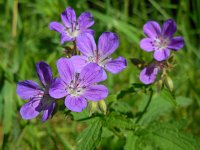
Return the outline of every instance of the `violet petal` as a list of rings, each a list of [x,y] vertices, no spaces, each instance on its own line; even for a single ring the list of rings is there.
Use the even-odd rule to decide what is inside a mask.
[[[184,41],[182,37],[174,37],[174,39],[173,37],[168,45],[168,48],[174,50],[178,50],[184,47]]]
[[[168,19],[168,20],[164,22],[162,30],[162,34],[164,37],[168,37],[171,38],[176,31],[176,24],[174,20],[170,19]]]
[[[88,60],[86,56],[81,56],[75,55],[77,56],[72,56],[70,59],[72,62],[74,66],[77,73],[80,73],[83,68],[89,63],[87,62]]]
[[[39,115],[40,112],[41,111],[36,109],[40,103],[40,100],[39,99],[35,100],[34,99],[30,101],[23,105],[20,110],[21,117],[26,120],[32,119]]]
[[[87,107],[87,102],[85,98],[81,97],[76,97],[68,95],[65,100],[65,106],[70,110],[76,112],[80,112]]]
[[[91,34],[87,33],[86,34],[82,34],[77,37],[77,46],[80,52],[84,55],[90,57],[90,56],[94,56],[97,50],[96,48],[96,44],[94,38]]]
[[[75,73],[75,69],[72,63],[69,59],[65,58],[60,58],[57,62],[57,68],[60,76],[63,81],[67,84],[69,84],[73,79],[74,81]]]
[[[83,30],[82,29],[81,34],[91,34],[93,37],[94,35],[94,30],[90,29],[85,29],[87,30]],[[85,35],[83,35],[83,36],[84,36]]]
[[[150,38],[154,38],[161,34],[161,30],[160,26],[157,22],[153,21],[149,21],[143,26],[143,30],[147,37],[148,36]]]
[[[36,68],[38,76],[40,80],[44,86],[50,85],[52,83],[53,77],[51,69],[49,65],[44,62],[39,62],[36,64]]]
[[[64,30],[64,26],[61,24],[57,22],[51,22],[49,25],[50,30],[54,30],[60,33],[62,33]]]
[[[74,41],[74,38],[69,37],[66,33],[62,33],[61,36],[61,44],[64,44],[64,42]]]
[[[119,44],[119,39],[117,35],[117,34],[110,32],[105,32],[99,37],[98,44],[98,51],[102,59],[103,59],[109,56],[118,48]]]
[[[84,12],[79,16],[78,21],[78,22],[80,29],[80,30],[84,30],[88,28],[94,24],[94,22],[92,14],[89,12]]]
[[[102,85],[94,85],[87,87],[84,92],[83,96],[87,99],[93,101],[98,101],[104,99],[108,96],[108,90],[106,86]]]
[[[73,25],[71,24],[75,24],[73,23],[76,22],[76,14],[74,10],[75,9],[70,8],[72,7],[67,7],[65,11],[63,13],[62,11],[61,18],[61,19],[65,26],[69,28]]]
[[[140,45],[141,49],[146,50],[144,51],[150,52],[154,50],[154,48],[152,44],[152,42],[153,42],[151,38],[145,38],[140,41]]]
[[[54,80],[51,87],[50,86],[49,92],[50,96],[57,99],[65,97],[68,93],[66,91],[66,86],[64,82],[63,84],[63,81],[59,78],[58,78],[54,79]]]
[[[147,67],[143,69],[140,73],[140,81],[147,85],[153,83],[156,79],[158,72],[157,68],[149,68],[153,70],[149,71]]]
[[[55,107],[55,102],[52,102],[47,109],[43,111],[42,120],[42,122],[44,122],[48,119],[49,119]]]
[[[126,59],[120,56],[120,57],[117,58],[113,60],[108,61],[105,65],[106,70],[107,70],[112,73],[114,74],[118,73],[124,69],[126,68],[127,64]]]
[[[155,50],[154,53],[154,58],[158,61],[162,61],[167,59],[170,55],[170,50],[166,48],[166,49]]]
[[[101,81],[105,80],[105,77],[103,73],[104,73],[102,68],[95,63],[90,63],[84,67],[81,72],[79,77],[80,83],[80,85],[85,86],[87,86]]]
[[[17,86],[16,92],[20,97],[21,98],[25,100],[31,99],[32,98],[40,93],[43,93],[42,89],[41,91],[39,86],[36,82],[29,80],[25,80],[23,81],[18,83]]]

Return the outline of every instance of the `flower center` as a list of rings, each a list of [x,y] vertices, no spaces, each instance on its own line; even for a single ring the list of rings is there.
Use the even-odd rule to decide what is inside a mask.
[[[71,27],[67,28],[65,28],[65,31],[67,35],[71,38],[77,37],[79,35],[80,31],[80,30],[79,26],[77,22],[73,22],[72,24],[71,22]]]
[[[73,96],[80,96],[84,91],[84,87],[83,87],[79,85],[79,81],[77,77],[75,80],[72,80],[68,87],[66,89],[69,94]]]
[[[100,66],[104,68],[105,68],[105,66],[106,62],[110,60],[110,58],[103,58],[99,55],[101,54],[95,54],[95,56],[92,56],[88,57],[88,62],[92,62],[96,63]]]
[[[152,43],[153,48],[154,46],[154,50],[161,50],[166,48],[169,43],[169,40],[168,39],[161,36],[156,38],[155,38],[153,42]]]

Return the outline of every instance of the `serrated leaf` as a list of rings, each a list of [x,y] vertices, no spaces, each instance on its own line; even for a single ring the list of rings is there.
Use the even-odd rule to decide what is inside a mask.
[[[134,135],[134,133],[130,131],[129,131],[126,136],[126,144],[124,148],[124,150],[135,150],[136,143],[138,138],[138,136]]]
[[[148,142],[154,149],[171,150],[198,150],[200,146],[200,142],[195,138],[190,135],[187,134],[182,132],[182,131],[175,126],[173,126],[178,124],[160,123],[155,123],[157,124],[153,124],[148,128],[141,133],[139,134],[143,134],[139,140],[138,138],[138,141],[139,143],[136,143],[141,146],[143,146],[139,144],[142,140],[145,143],[144,141],[148,141]]]
[[[132,86],[124,90],[123,90],[117,95],[117,99],[120,99],[124,97],[125,95],[136,92],[144,88],[147,88],[149,86],[147,85],[146,85],[138,83],[134,83],[133,85],[132,83]]]
[[[102,122],[101,118],[97,118],[99,117],[95,118],[87,128],[81,133],[80,134],[77,139],[77,149],[80,150],[91,150],[95,149],[95,148],[99,143],[101,139],[102,130],[102,126],[103,122]]]
[[[177,105],[175,99],[169,91],[165,89],[164,89],[159,93],[160,97],[161,97],[165,100],[169,101],[172,105],[176,106]]]
[[[132,109],[130,105],[125,102],[121,101],[117,101],[113,103],[110,108],[116,111],[116,112],[125,113],[131,112],[131,108]]]
[[[135,125],[134,120],[126,117],[122,115],[113,113],[114,114],[112,114],[106,118],[106,125],[109,127],[116,127],[120,129],[125,129],[130,130],[134,129],[138,127],[139,126]]]
[[[116,94],[112,94],[108,96],[105,100],[107,103],[111,103],[116,101],[117,99],[117,95]]]
[[[139,122],[139,123],[143,125],[147,125],[159,118],[161,116],[165,115],[171,111],[172,111],[173,106],[172,106],[170,102],[165,100],[165,99],[158,94],[154,95],[156,96],[153,96],[152,100],[146,112],[142,117]],[[147,102],[148,98],[146,95],[145,98],[142,99],[144,99],[140,105],[139,111],[140,110],[141,112],[144,108]]]

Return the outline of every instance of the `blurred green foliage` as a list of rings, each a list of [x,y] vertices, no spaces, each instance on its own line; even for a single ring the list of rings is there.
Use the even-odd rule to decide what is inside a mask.
[[[89,0],[0,0],[0,94],[0,145],[4,149],[75,149],[77,143],[76,139],[80,133],[87,125],[73,120],[65,109],[64,113],[59,111],[48,121],[42,124],[40,117],[31,121],[25,121],[20,118],[19,111],[20,106],[25,102],[16,95],[16,83],[23,80],[28,79],[37,80],[35,69],[36,62],[42,60],[47,62],[52,67],[55,77],[57,74],[55,63],[57,59],[64,56],[64,46],[60,45],[59,37],[58,33],[49,30],[48,24],[52,21],[60,21],[60,13],[68,6],[74,7],[78,17],[82,11],[88,11],[92,12],[95,22],[94,27],[96,41],[102,32],[107,31],[116,32],[120,38],[120,45],[113,57],[120,55],[128,59],[128,67],[124,71],[117,75],[108,74],[108,80],[104,82],[108,86],[111,96],[108,97],[107,101],[113,101],[116,97],[115,93],[120,93],[119,103],[111,105],[110,108],[123,113],[131,112],[133,116],[144,107],[147,100],[142,92],[136,90],[137,94],[130,88],[132,83],[138,83],[139,70],[129,62],[131,57],[139,58],[145,60],[151,60],[151,54],[143,51],[139,48],[139,40],[144,37],[142,29],[144,23],[149,20],[155,20],[161,23],[167,19],[172,18],[176,21],[178,29],[177,35],[183,36],[185,40],[185,47],[175,55],[177,64],[171,73],[171,77],[174,83],[174,95],[176,95],[176,105],[172,104],[172,100],[164,94],[162,95],[157,94],[153,97],[153,101],[149,108],[150,113],[146,113],[140,121],[141,124],[145,123],[150,124],[155,121],[175,121],[185,120],[184,126],[183,130],[200,138],[200,54],[200,0],[95,0],[97,1]],[[125,149],[129,150],[131,146],[131,141],[136,141],[137,137],[128,131],[126,138],[129,137],[126,144],[124,138],[113,134],[110,130],[98,126],[98,129],[105,130],[104,134],[98,149],[122,149],[125,144]],[[165,135],[165,132],[161,133],[164,126],[160,125],[159,131],[155,131],[153,125],[150,125],[149,134],[139,137],[142,139],[153,139],[158,140],[155,134],[168,138],[174,137],[173,141],[177,141],[176,135],[185,138],[185,135],[179,134],[173,131],[173,125],[170,129],[170,135]],[[119,91],[125,89],[124,94]],[[144,149],[150,149],[147,145]],[[85,130],[82,134],[87,134]],[[141,149],[141,144],[137,146]],[[170,145],[167,149],[171,149]]]

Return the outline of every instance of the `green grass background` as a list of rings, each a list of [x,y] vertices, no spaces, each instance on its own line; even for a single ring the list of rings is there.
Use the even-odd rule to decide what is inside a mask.
[[[175,120],[184,118],[187,122],[186,131],[200,138],[200,36],[200,0],[0,0],[0,146],[5,149],[74,149],[76,142],[75,140],[79,133],[85,128],[86,124],[78,123],[65,116],[63,112],[57,112],[52,119],[42,124],[40,116],[29,122],[21,119],[19,113],[20,106],[25,103],[16,94],[16,83],[26,79],[30,79],[38,81],[35,70],[35,63],[42,60],[50,64],[53,70],[54,76],[58,76],[55,64],[57,59],[65,56],[63,52],[64,48],[60,43],[60,38],[58,33],[49,30],[48,24],[52,21],[60,21],[60,13],[68,6],[72,6],[75,10],[78,17],[82,11],[91,11],[94,17],[95,23],[92,27],[95,31],[95,38],[98,39],[102,32],[107,31],[115,32],[119,35],[120,41],[120,46],[112,57],[124,56],[128,61],[128,67],[122,72],[116,75],[108,74],[108,79],[105,83],[108,87],[111,94],[118,93],[122,89],[130,87],[132,83],[139,82],[139,70],[131,64],[130,59],[134,57],[146,60],[151,60],[153,53],[147,53],[140,49],[139,44],[140,39],[144,37],[142,29],[144,23],[150,20],[155,20],[162,24],[167,18],[172,18],[176,21],[178,29],[176,35],[181,35],[185,40],[185,47],[175,55],[177,64],[171,73],[171,77],[174,82],[174,91],[176,96],[182,96],[186,98],[187,106],[175,108],[170,115],[171,120]],[[134,105],[134,101],[141,101],[136,97],[130,96],[123,99]],[[116,149],[121,149],[118,139],[113,139],[112,143],[116,146]],[[108,147],[109,143],[102,142],[103,147],[98,148]]]

